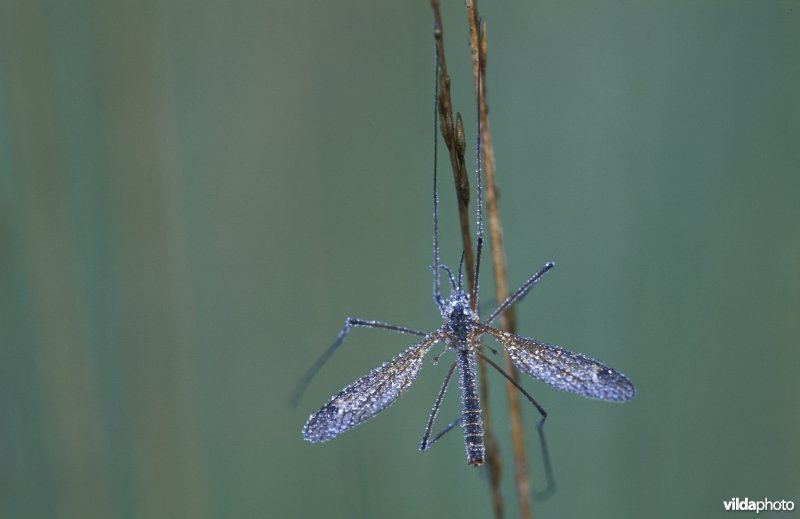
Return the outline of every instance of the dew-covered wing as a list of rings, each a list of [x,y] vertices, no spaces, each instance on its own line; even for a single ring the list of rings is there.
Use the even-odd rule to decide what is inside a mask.
[[[333,396],[330,401],[308,419],[302,430],[303,439],[315,443],[331,440],[343,432],[369,419],[390,405],[411,386],[421,368],[424,355],[438,339],[438,335],[434,335],[409,348],[348,386]]]
[[[590,398],[611,401],[624,401],[633,398],[636,393],[635,388],[625,376],[599,362],[582,355],[565,350],[559,347],[542,343],[490,327],[484,326],[482,331],[491,335],[505,346],[512,361],[517,368],[531,376],[558,389]]]

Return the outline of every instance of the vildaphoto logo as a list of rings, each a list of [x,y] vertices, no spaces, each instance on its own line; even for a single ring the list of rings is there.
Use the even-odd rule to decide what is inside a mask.
[[[734,497],[727,501],[722,501],[726,511],[754,511],[757,513],[764,511],[793,511],[795,507],[794,502],[790,500],[781,500],[771,501],[765,497],[763,500],[751,500],[748,498],[742,498]]]

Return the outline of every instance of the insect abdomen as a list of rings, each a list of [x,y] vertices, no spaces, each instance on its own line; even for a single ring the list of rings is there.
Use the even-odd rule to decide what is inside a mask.
[[[475,356],[473,352],[466,350],[458,350],[457,355],[457,364],[459,375],[461,393],[462,413],[461,425],[464,431],[464,439],[468,464],[475,466],[481,465],[484,460],[484,436],[477,381]]]

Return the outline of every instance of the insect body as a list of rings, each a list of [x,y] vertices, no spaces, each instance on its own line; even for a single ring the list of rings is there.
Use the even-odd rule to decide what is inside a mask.
[[[419,448],[425,451],[447,432],[458,425],[462,426],[468,464],[480,466],[484,460],[484,434],[477,380],[476,357],[480,357],[504,376],[536,407],[542,417],[537,424],[540,429],[548,413],[518,383],[482,352],[481,335],[489,335],[502,344],[514,365],[521,371],[560,390],[591,398],[609,401],[625,401],[635,396],[635,389],[625,376],[599,362],[577,353],[497,329],[491,325],[510,306],[521,299],[555,264],[548,262],[513,293],[484,320],[480,320],[477,313],[480,262],[483,239],[480,143],[480,122],[478,127],[477,216],[477,247],[473,283],[469,293],[462,289],[461,265],[458,270],[457,282],[449,268],[441,264],[439,256],[436,157],[434,152],[433,224],[433,297],[443,319],[443,325],[431,333],[383,322],[349,317],[334,342],[311,367],[297,385],[291,401],[296,402],[314,375],[343,342],[352,327],[378,328],[420,337],[418,342],[338,392],[315,413],[311,415],[302,429],[302,438],[313,443],[327,441],[371,418],[391,404],[410,387],[420,371],[425,356],[438,341],[456,354],[436,399]],[[431,435],[432,427],[448,384],[457,367],[461,394],[461,415],[435,436]],[[448,275],[452,293],[446,298],[441,298],[440,275],[443,269]],[[435,364],[441,353],[434,357]]]
[[[452,293],[445,303],[443,315],[445,322],[442,328],[446,331],[444,335],[449,338],[450,346],[456,353],[456,363],[459,375],[462,408],[461,423],[464,433],[464,441],[469,465],[479,465],[483,463],[484,453],[483,427],[476,374],[475,350],[477,343],[475,334],[477,321],[471,310],[467,294],[459,288]]]
[[[318,368],[343,341],[352,326],[388,329],[402,333],[423,336],[422,340],[337,393],[318,411],[310,416],[302,430],[303,438],[313,443],[327,441],[370,418],[387,407],[409,388],[421,369],[425,354],[439,341],[455,352],[456,358],[438,395],[420,446],[420,450],[426,450],[445,433],[458,424],[463,428],[468,463],[475,466],[483,464],[484,458],[483,428],[476,373],[476,356],[481,356],[496,368],[501,369],[481,353],[480,335],[491,335],[506,348],[512,361],[518,369],[556,388],[590,398],[611,401],[625,401],[635,396],[635,388],[623,375],[599,362],[579,354],[503,331],[491,326],[491,322],[515,301],[521,298],[554,264],[549,262],[494,311],[486,321],[480,321],[471,308],[469,295],[451,280],[453,292],[440,307],[444,323],[440,328],[430,334],[380,322],[348,318],[337,340],[300,383],[302,388]],[[434,438],[430,438],[432,425],[454,368],[458,368],[462,408],[461,416]],[[542,414],[541,426],[546,414],[539,404],[521,387],[517,386]]]

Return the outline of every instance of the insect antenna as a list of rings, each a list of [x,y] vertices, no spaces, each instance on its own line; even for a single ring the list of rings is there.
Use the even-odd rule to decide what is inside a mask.
[[[456,288],[456,284],[451,269],[447,266],[443,264],[440,264],[439,267],[447,272],[451,286],[451,287],[454,291]]]

